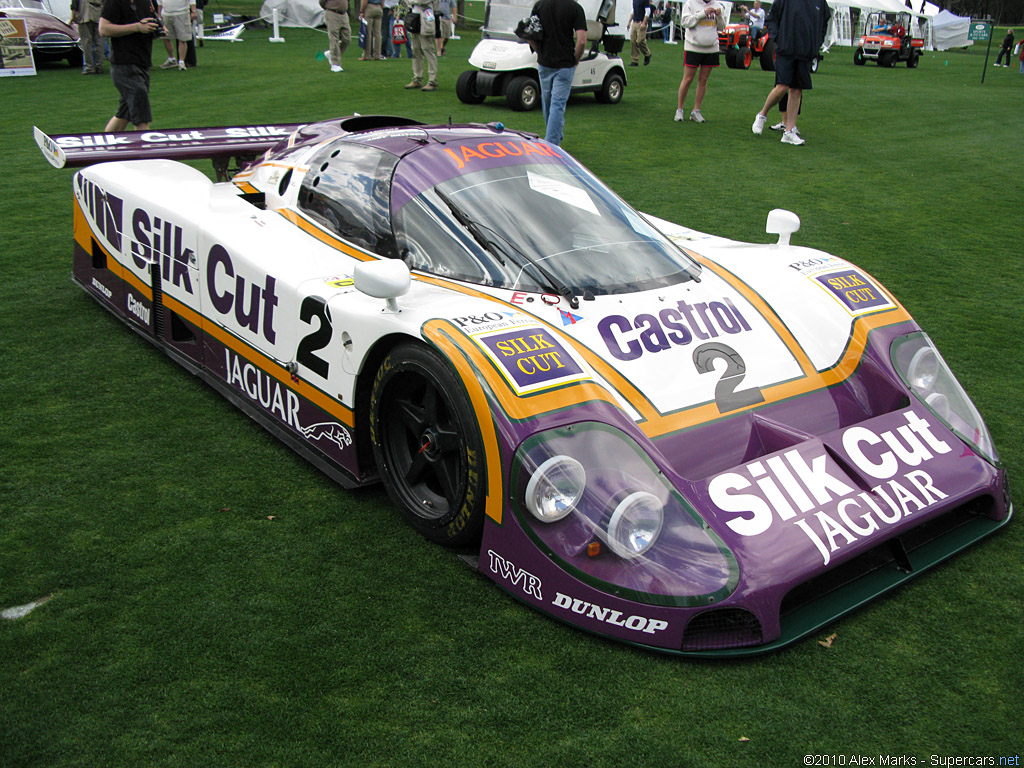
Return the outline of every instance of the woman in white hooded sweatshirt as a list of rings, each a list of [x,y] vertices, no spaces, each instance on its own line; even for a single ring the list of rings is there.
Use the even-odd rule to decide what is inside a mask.
[[[700,123],[706,122],[700,110],[711,70],[719,66],[719,51],[718,32],[725,28],[727,21],[724,9],[719,0],[687,0],[682,9],[680,22],[685,31],[684,52],[684,75],[679,87],[677,108],[674,119],[679,122],[685,119],[684,103],[692,81],[697,77],[697,85],[694,107],[688,119]]]

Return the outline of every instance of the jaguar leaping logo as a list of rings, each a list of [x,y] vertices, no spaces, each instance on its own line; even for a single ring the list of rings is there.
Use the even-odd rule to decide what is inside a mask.
[[[308,439],[313,440],[317,440],[326,439],[336,444],[340,449],[344,449],[352,444],[352,440],[351,435],[347,428],[335,422],[325,422],[307,426],[301,429],[302,434]]]

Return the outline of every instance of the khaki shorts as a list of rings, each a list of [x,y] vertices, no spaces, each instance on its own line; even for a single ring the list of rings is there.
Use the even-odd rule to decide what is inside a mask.
[[[192,39],[193,35],[191,18],[189,12],[181,14],[165,14],[162,19],[166,32],[165,37],[172,40],[187,41]]]

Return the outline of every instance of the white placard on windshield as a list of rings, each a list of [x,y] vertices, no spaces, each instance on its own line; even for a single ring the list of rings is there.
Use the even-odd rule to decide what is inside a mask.
[[[563,181],[540,174],[528,171],[529,185],[533,190],[596,215],[600,215],[597,209],[586,190]]]

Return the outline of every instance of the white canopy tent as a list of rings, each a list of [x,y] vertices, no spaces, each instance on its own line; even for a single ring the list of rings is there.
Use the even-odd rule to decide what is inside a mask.
[[[265,0],[261,8],[261,17],[269,22],[272,17],[273,11],[277,9],[279,25],[283,27],[299,27],[314,28],[324,25],[324,14],[317,0]]]
[[[973,41],[969,39],[970,18],[957,16],[946,10],[942,10],[933,19],[931,24],[933,44],[936,50],[945,50],[951,48],[973,45]]]

